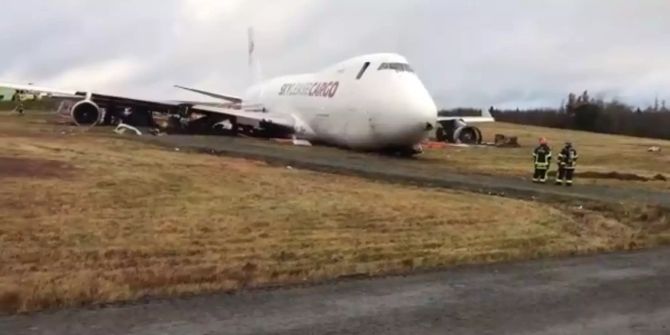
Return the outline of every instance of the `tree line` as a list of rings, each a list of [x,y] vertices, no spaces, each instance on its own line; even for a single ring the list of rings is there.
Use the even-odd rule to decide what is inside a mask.
[[[491,107],[490,111],[497,121],[556,128],[579,130],[612,134],[617,134],[651,138],[670,139],[670,110],[666,106],[664,101],[660,103],[656,101],[653,105],[643,110],[626,104],[616,100],[606,101],[602,99],[592,99],[586,91],[578,96],[571,93],[568,97],[567,102],[558,108],[553,108],[521,110],[501,110]],[[480,110],[469,108],[459,108],[440,111],[440,115],[462,115],[467,116],[480,115]]]

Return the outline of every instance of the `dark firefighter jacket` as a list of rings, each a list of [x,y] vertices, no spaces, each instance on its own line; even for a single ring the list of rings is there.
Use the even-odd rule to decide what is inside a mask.
[[[560,167],[567,169],[574,169],[576,165],[576,162],[578,158],[578,155],[575,149],[570,147],[563,148],[558,157],[558,162]]]
[[[536,168],[541,169],[548,169],[551,161],[552,155],[551,150],[546,144],[542,144],[535,149],[533,153],[534,163]]]

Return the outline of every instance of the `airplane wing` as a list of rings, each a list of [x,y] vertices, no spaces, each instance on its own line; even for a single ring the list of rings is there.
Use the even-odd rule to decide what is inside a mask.
[[[24,91],[45,93],[57,98],[89,100],[102,107],[113,105],[120,107],[125,107],[144,108],[159,111],[164,111],[173,110],[180,106],[180,102],[160,101],[154,100],[140,99],[81,91],[67,90],[39,86],[8,83],[0,82],[0,87]]]
[[[242,98],[226,95],[210,92],[202,90],[175,85],[175,87],[181,89],[193,92],[211,97],[219,99],[221,99],[229,101],[233,103],[240,103],[244,100]]]
[[[480,123],[491,122],[495,122],[495,119],[492,117],[460,117],[456,116],[444,117],[441,116],[437,118],[438,122],[445,121],[456,120],[460,120],[467,123]]]
[[[23,91],[28,91],[44,93],[50,93],[55,95],[64,96],[69,96],[74,97],[77,95],[77,91],[64,90],[37,86],[31,85],[23,85],[19,84],[7,83],[0,82],[0,87]]]
[[[212,106],[208,105],[204,105],[194,105],[191,109],[196,112],[202,112],[211,113],[228,116],[233,116],[239,119],[244,119],[258,122],[262,122],[293,129],[295,126],[295,121],[289,118],[286,118],[278,115],[274,115],[262,112],[251,112],[243,110]]]
[[[74,106],[81,103],[89,105],[81,109],[81,113],[75,113],[73,108],[72,115],[76,124],[95,124],[100,121],[101,114],[97,107],[114,107],[118,108],[129,107],[135,109],[168,113],[175,113],[186,107],[192,112],[209,115],[216,115],[233,117],[244,123],[256,123],[287,128],[292,131],[296,126],[296,121],[289,117],[283,117],[279,115],[266,113],[263,108],[255,107],[255,111],[243,110],[238,107],[242,99],[219,95],[219,98],[229,101],[220,103],[191,101],[162,101],[142,99],[80,91],[73,91],[30,85],[13,84],[0,82],[0,87],[26,91],[45,93],[63,99],[78,101]]]
[[[476,117],[478,116],[468,116],[464,117],[456,116],[438,116],[437,122],[445,121],[458,120],[467,123],[476,123],[495,122],[495,120],[488,110],[482,110],[482,116]]]

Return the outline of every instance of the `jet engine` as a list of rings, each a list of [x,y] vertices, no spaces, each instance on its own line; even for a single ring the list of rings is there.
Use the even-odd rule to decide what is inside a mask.
[[[87,99],[78,102],[71,108],[70,115],[72,119],[77,126],[94,126],[101,121],[103,115],[102,111],[97,104]]]
[[[474,144],[481,144],[483,139],[482,133],[479,128],[469,125],[459,120],[439,121],[440,126],[436,129],[436,139],[439,141],[445,141],[453,143]]]

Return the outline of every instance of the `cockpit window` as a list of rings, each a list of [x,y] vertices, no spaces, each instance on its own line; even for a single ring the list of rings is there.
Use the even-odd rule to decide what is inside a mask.
[[[370,62],[366,62],[361,69],[358,74],[356,78],[358,80],[360,80],[365,72],[368,68],[370,66]]]
[[[394,70],[397,72],[414,72],[412,68],[408,64],[404,63],[383,63],[379,66],[378,70]]]

